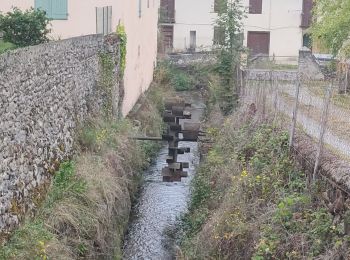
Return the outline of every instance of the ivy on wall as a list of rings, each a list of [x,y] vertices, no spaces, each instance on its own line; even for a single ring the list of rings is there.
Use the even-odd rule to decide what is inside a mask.
[[[117,33],[120,43],[120,74],[121,78],[123,77],[126,65],[127,44],[127,34],[126,34],[124,25],[120,24],[118,24],[117,29]]]
[[[118,79],[115,79],[114,69],[115,67],[115,63],[111,54],[109,53],[100,53],[99,58],[100,65],[101,71],[99,86],[101,92],[102,90],[103,94],[103,107],[104,111],[103,111],[106,117],[111,117],[113,114],[113,89],[115,82]]]
[[[99,83],[99,87],[102,92],[103,96],[103,111],[106,117],[119,116],[119,111],[123,97],[122,91],[123,87],[123,81],[124,73],[126,65],[126,55],[127,51],[126,47],[127,43],[127,35],[125,31],[125,27],[120,23],[117,27],[115,34],[108,35],[105,40],[109,45],[117,43],[117,49],[113,48],[107,50],[99,55],[99,60],[101,71]],[[114,86],[119,82],[119,93],[114,93],[115,91]],[[119,64],[118,73],[115,73],[116,69]],[[119,97],[119,103],[116,98],[117,94]]]

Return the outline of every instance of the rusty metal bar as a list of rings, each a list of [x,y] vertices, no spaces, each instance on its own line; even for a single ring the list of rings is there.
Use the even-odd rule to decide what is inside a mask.
[[[147,140],[150,141],[164,141],[162,137],[129,137],[129,139],[137,140],[141,140],[142,142],[142,140],[147,141]]]

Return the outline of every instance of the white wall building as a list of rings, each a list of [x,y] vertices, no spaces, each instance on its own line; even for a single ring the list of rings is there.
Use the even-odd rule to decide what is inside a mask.
[[[305,44],[306,39],[304,36],[306,27],[309,27],[311,20],[311,16],[312,0],[254,0],[244,0],[244,5],[247,11],[247,16],[244,22],[244,44],[251,50],[251,54],[263,54],[273,56],[282,56],[281,58],[295,57],[298,56],[299,49]]]
[[[298,56],[299,49],[304,45],[307,38],[304,37],[305,29],[309,27],[311,20],[311,16],[312,0],[242,0],[247,16],[244,20],[244,45],[251,49],[251,55],[261,54],[273,56]],[[164,45],[166,45],[165,49],[173,51],[182,51],[193,50],[197,51],[211,49],[214,41],[214,30],[217,13],[213,12],[216,0],[161,0],[161,8],[166,9],[166,15],[174,16],[170,19],[164,19],[162,26],[165,37]],[[174,11],[170,10],[174,7]]]
[[[161,17],[160,21],[161,25],[161,29],[163,37],[164,47],[166,51],[182,52],[191,50],[192,51],[210,50],[213,44],[214,30],[214,25],[217,15],[214,11],[214,0],[161,0]]]
[[[174,36],[174,41],[173,46],[175,51],[182,50],[196,49],[197,51],[210,49],[213,43],[214,31],[213,25],[215,22],[217,15],[214,11],[214,0],[194,0],[190,1],[186,0],[175,0],[175,15]]]

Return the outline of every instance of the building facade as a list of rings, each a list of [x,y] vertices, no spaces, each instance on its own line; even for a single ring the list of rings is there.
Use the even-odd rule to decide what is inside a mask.
[[[160,15],[160,29],[163,40],[163,51],[172,51],[177,52],[210,50],[213,44],[214,30],[214,24],[217,17],[217,14],[214,9],[214,0],[161,0]]]
[[[301,47],[308,44],[308,37],[307,30],[311,23],[312,0],[244,0],[244,5],[247,11],[247,16],[244,21],[244,43],[249,49],[252,56],[262,54],[272,56],[278,56],[282,58],[297,57]]]
[[[64,39],[82,35],[97,34],[107,34],[115,31],[118,24],[122,23],[125,27],[128,38],[127,48],[126,67],[124,77],[124,83],[125,95],[122,110],[123,115],[126,115],[132,108],[138,99],[141,93],[148,89],[153,79],[153,71],[156,63],[157,51],[158,18],[159,0],[135,0],[133,1],[117,0],[17,0],[0,0],[0,11],[3,13],[9,11],[13,7],[17,7],[23,10],[30,8],[39,8],[46,11],[48,17],[52,19],[51,24],[52,31],[50,36],[53,40]]]
[[[246,17],[243,22],[244,26],[244,45],[250,49],[250,55],[256,55],[260,54],[272,56],[294,57],[298,56],[298,52],[301,47],[308,44],[309,36],[308,38],[307,30],[311,23],[312,0],[242,0],[242,4],[246,12]],[[161,10],[163,10],[161,17],[161,29],[163,37],[164,51],[198,51],[211,49],[213,45],[217,40],[215,37],[215,22],[217,18],[216,6],[218,6],[218,0],[194,0],[190,1],[182,0],[161,0]]]

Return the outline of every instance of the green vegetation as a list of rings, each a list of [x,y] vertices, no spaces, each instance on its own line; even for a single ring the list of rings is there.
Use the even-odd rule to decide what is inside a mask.
[[[8,42],[1,41],[0,39],[0,54],[1,54],[9,50],[15,49],[17,47],[13,44]]]
[[[121,253],[122,240],[128,221],[131,205],[142,177],[140,174],[144,168],[148,166],[160,146],[156,143],[132,141],[128,136],[148,134],[159,136],[162,129],[162,122],[158,108],[166,92],[159,86],[153,86],[141,100],[142,108],[136,115],[132,115],[127,119],[116,121],[109,119],[95,119],[88,122],[79,130],[76,139],[78,153],[71,159],[61,164],[60,168],[54,175],[47,193],[43,192],[34,200],[38,209],[34,218],[27,218],[24,224],[13,233],[7,243],[0,248],[0,259],[75,259],[86,258],[90,259],[109,258],[121,259]]]
[[[268,58],[266,59],[264,59],[253,62],[250,66],[251,67],[256,69],[260,69],[279,70],[296,70],[298,69],[298,65],[294,64],[287,64],[279,63],[273,60],[268,60]]]
[[[188,72],[181,69],[167,62],[162,62],[158,67],[156,74],[162,84],[166,84],[168,85],[177,91],[187,91],[192,90],[194,89],[195,81],[194,79]]]
[[[12,11],[5,14],[0,14],[0,31],[3,32],[3,37],[5,42],[9,42],[19,47],[22,47],[40,44],[48,41],[47,34],[51,31],[47,28],[49,24],[49,20],[46,16],[45,12],[40,10],[31,9],[24,11],[14,7]]]
[[[116,66],[116,60],[111,53],[99,53],[99,61],[101,69],[101,73],[98,84],[100,90],[104,99],[104,115],[107,117],[118,116],[114,113],[116,113],[117,108],[115,108],[113,91],[117,80],[117,75],[113,74]]]
[[[183,224],[184,236],[181,243],[180,259],[252,259],[256,260],[269,259],[312,259],[318,257],[322,258],[329,253],[336,252],[350,239],[344,234],[342,221],[334,221],[334,216],[328,212],[320,199],[324,186],[321,182],[309,190],[306,186],[306,175],[294,165],[288,147],[288,134],[275,126],[264,124],[257,124],[253,119],[249,119],[240,114],[227,119],[221,130],[212,128],[208,129],[209,134],[216,142],[199,168],[193,183],[192,199],[189,213],[183,217]]]
[[[81,257],[90,257],[94,258],[101,253],[105,255],[120,255],[119,249],[121,245],[121,241],[128,218],[130,203],[133,194],[136,190],[136,182],[130,180],[139,179],[137,173],[147,166],[148,160],[143,148],[128,139],[128,135],[134,132],[132,125],[127,120],[119,123],[95,122],[82,129],[79,138],[80,148],[83,152],[70,161],[61,164],[60,170],[55,174],[47,195],[34,219],[29,219],[12,236],[7,244],[0,249],[0,259],[75,259]],[[114,248],[118,251],[113,252],[110,248]]]
[[[222,5],[226,8],[221,7],[220,9],[226,11],[219,12],[216,24],[221,30],[222,34],[219,41],[217,43],[217,57],[218,61],[216,69],[221,78],[221,87],[223,88],[221,98],[224,104],[221,106],[225,114],[231,113],[236,107],[239,98],[240,90],[237,81],[237,70],[239,67],[241,57],[241,53],[244,51],[242,33],[243,33],[242,20],[244,17],[244,9],[240,0],[224,0]]]
[[[321,43],[325,45],[325,47],[332,51],[333,55],[338,55],[340,51],[347,57],[350,55],[350,44],[349,40],[350,34],[350,2],[342,0],[317,0],[314,9],[314,16],[319,18],[315,20],[312,30],[312,35],[315,42],[321,41]]]
[[[127,36],[124,25],[120,24],[118,24],[117,29],[117,35],[119,39],[120,45],[120,55],[121,55],[120,59],[121,67],[120,72],[120,76],[123,77],[126,65],[127,44]]]
[[[167,86],[172,89],[176,91],[204,90],[208,88],[208,83],[210,80],[210,76],[214,73],[212,65],[202,64],[191,65],[181,68],[167,62],[163,62],[158,65],[155,75],[156,81],[160,84]]]

